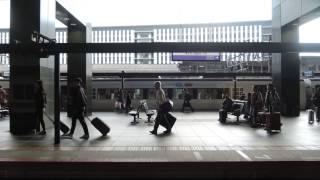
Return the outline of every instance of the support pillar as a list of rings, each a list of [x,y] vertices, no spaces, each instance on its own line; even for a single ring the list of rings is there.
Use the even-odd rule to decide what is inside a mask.
[[[286,116],[292,117],[299,116],[300,112],[300,60],[299,53],[283,53],[281,54],[273,54],[272,63],[272,80],[274,85],[276,89],[279,94],[281,101],[281,115]],[[297,22],[292,22],[288,24],[284,25],[281,24],[281,10],[280,5],[273,8],[273,20],[272,24],[273,30],[272,39],[273,37],[273,42],[284,42],[299,43],[299,35]]]
[[[18,135],[27,134],[32,132],[36,125],[35,118],[34,85],[37,80],[42,80],[47,96],[47,106],[46,111],[49,116],[53,116],[54,108],[54,95],[53,90],[54,85],[53,81],[54,75],[53,56],[49,56],[48,58],[40,58],[38,55],[30,53],[20,54],[10,54],[10,93],[9,97],[10,109],[10,133]],[[32,43],[31,38],[31,33],[36,31],[50,38],[55,39],[55,0],[11,0],[10,7],[10,43]],[[46,122],[46,128],[53,127],[52,123]],[[45,115],[44,118],[46,120]]]
[[[92,113],[92,75],[91,56],[90,54],[82,53],[69,53],[67,57],[68,57],[67,61],[68,71],[68,100],[71,100],[70,95],[71,97],[70,92],[72,92],[72,85],[73,79],[79,77],[82,79],[84,88],[86,93],[88,102],[87,103],[86,115],[91,115]],[[81,25],[74,26],[70,25],[69,27],[68,25],[68,43],[82,43],[91,42],[91,34],[92,30],[90,25],[84,26],[79,26]],[[67,104],[69,104],[68,113],[69,118],[71,116],[71,112],[70,103]]]

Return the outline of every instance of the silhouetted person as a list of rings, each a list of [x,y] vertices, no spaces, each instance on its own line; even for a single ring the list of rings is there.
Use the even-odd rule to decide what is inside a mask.
[[[0,103],[2,109],[4,107],[7,106],[7,93],[5,89],[0,85]]]
[[[85,107],[86,109],[87,102],[87,98],[83,88],[81,84],[82,84],[82,82],[81,78],[77,78],[75,79],[74,80],[74,88],[72,94],[71,93],[72,99],[72,124],[70,132],[67,134],[65,135],[71,137],[72,137],[74,133],[76,125],[76,120],[79,119],[84,131],[84,135],[79,138],[86,139],[90,138],[89,137],[89,135],[88,128],[84,119]]]
[[[222,109],[219,112],[219,119],[221,122],[225,122],[227,117],[227,112],[228,112],[232,111],[233,103],[233,102],[229,97],[228,95],[225,95],[225,98],[222,105]]]
[[[239,99],[241,100],[245,100],[245,95],[243,94],[242,93]]]
[[[192,98],[190,92],[189,94],[188,90],[185,89],[184,92],[184,100],[182,108],[182,112],[184,112],[185,107],[189,107],[192,111],[193,113],[194,111],[194,110],[190,102],[191,98]]]
[[[247,96],[247,102],[245,106],[245,113],[244,118],[248,118],[250,115],[251,100],[251,93],[248,93]]]
[[[39,79],[36,83],[35,88],[35,92],[34,97],[35,101],[36,113],[35,111],[36,125],[36,130],[39,135],[44,135],[46,134],[46,130],[45,125],[43,118],[43,112],[46,106],[46,94],[44,90],[42,81],[40,80]],[[41,125],[43,130],[40,133],[40,123]]]
[[[126,102],[126,113],[127,113],[132,109],[131,104],[131,98],[129,93],[127,93]]]
[[[272,113],[273,112],[279,111],[280,99],[280,98],[273,85],[271,84],[269,84],[268,87],[268,91],[267,91],[265,104],[268,112]]]
[[[116,94],[116,110],[122,112],[123,108],[124,110],[123,101],[123,96],[122,91],[120,88]]]
[[[316,91],[312,99],[314,106],[315,104],[316,110],[316,118],[318,122],[320,119],[320,90],[319,86],[316,90]]]
[[[149,132],[152,134],[157,134],[157,130],[160,124],[160,121],[163,121],[168,124],[167,125],[168,129],[163,133],[170,133],[171,131],[171,126],[167,120],[165,119],[164,119],[166,115],[167,111],[163,105],[166,101],[165,93],[161,87],[161,83],[160,81],[156,81],[154,85],[155,89],[156,102],[157,112],[157,118],[156,116],[154,127],[152,131]]]
[[[262,111],[263,105],[263,101],[264,103],[262,95],[257,86],[254,87],[254,92],[251,97],[251,103],[250,114],[251,124],[253,127],[257,125],[257,119],[256,119],[258,111]]]

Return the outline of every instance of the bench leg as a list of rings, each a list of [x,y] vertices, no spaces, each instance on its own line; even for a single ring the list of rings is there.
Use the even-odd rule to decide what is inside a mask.
[[[145,123],[153,123],[153,121],[151,121],[151,116],[148,116],[147,122],[146,120]]]
[[[134,120],[130,123],[133,124],[137,124],[138,122],[136,120],[136,115],[132,117],[134,117]]]

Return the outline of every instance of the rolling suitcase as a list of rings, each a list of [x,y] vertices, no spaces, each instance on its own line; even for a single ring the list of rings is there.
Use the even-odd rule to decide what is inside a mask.
[[[274,113],[267,112],[266,115],[266,129],[268,133],[271,133],[273,131],[281,131],[280,113],[281,112],[272,112]]]
[[[99,131],[100,131],[103,136],[105,136],[108,132],[109,134],[110,129],[111,128],[102,121],[102,120],[97,117],[95,117],[95,118],[91,120],[87,117],[88,119],[95,128]]]
[[[68,133],[70,129],[66,124],[61,121],[60,122],[60,129],[64,134]],[[47,115],[49,114],[45,113],[44,114],[54,125],[54,120],[49,116]]]
[[[168,129],[172,128],[176,121],[176,119],[172,114],[168,113],[166,113],[164,118],[163,117],[160,121],[160,125],[161,125],[167,129]],[[169,128],[167,123],[165,121],[167,120],[168,121],[171,127]],[[165,117],[167,119],[164,119]]]
[[[313,124],[314,122],[314,113],[315,115],[314,110],[310,109],[306,110],[308,111],[308,120],[309,124]]]

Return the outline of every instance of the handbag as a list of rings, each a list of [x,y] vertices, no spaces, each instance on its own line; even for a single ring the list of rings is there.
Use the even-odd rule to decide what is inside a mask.
[[[163,104],[162,103],[159,107],[159,109],[164,113],[170,112],[173,108],[173,102],[170,100],[165,101]]]

